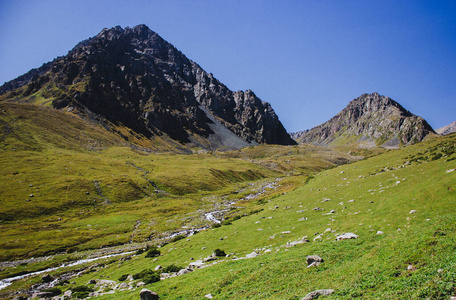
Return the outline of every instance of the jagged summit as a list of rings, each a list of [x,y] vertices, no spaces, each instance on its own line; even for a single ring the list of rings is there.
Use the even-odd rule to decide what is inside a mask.
[[[413,114],[404,108],[398,103],[390,98],[376,93],[364,94],[353,100],[339,113],[328,121],[318,126],[303,134],[299,140],[302,143],[310,143],[320,145],[345,144],[357,143],[361,146],[368,147],[378,146],[391,147],[395,147],[421,141],[427,135],[434,132],[430,125],[422,118]]]
[[[233,92],[174,47],[145,25],[139,25],[132,28],[117,26],[109,29],[105,28],[97,35],[79,43],[64,57],[60,57],[9,82],[0,87],[1,100],[47,105],[60,109],[66,109],[79,114],[91,114],[115,124],[121,124],[144,136],[150,137],[164,134],[181,143],[194,145],[211,149],[223,147],[239,148],[260,143],[277,144],[294,144],[269,103],[262,101],[250,90]]]

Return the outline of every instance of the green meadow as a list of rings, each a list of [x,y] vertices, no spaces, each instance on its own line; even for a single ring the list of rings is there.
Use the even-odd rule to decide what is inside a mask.
[[[180,146],[153,141],[126,132],[122,140],[113,130],[127,130],[113,125],[110,131],[67,113],[17,104],[1,104],[0,193],[0,262],[49,256],[43,259],[0,268],[0,278],[6,278],[59,265],[109,251],[127,251],[132,253],[49,272],[54,277],[73,271],[81,273],[58,286],[61,292],[84,285],[98,292],[99,287],[88,283],[92,279],[126,283],[125,290],[99,296],[98,299],[138,299],[141,288],[153,290],[163,299],[202,299],[209,293],[216,299],[300,299],[313,290],[332,288],[335,292],[326,299],[447,299],[456,293],[456,192],[456,134],[435,138],[396,150],[370,150],[342,148],[322,148],[308,145],[292,146],[258,146],[235,151],[182,154]],[[211,255],[217,248],[229,255],[204,264],[204,268],[195,268],[190,273],[137,287],[141,272],[154,269],[158,266],[184,268]],[[41,274],[18,281],[0,291],[0,296],[6,298],[42,281]],[[171,238],[171,234],[190,228],[205,228],[195,235]],[[221,211],[222,225],[215,225],[205,217],[206,212]],[[320,266],[307,268],[307,255],[319,255],[324,261]],[[160,256],[150,257],[140,249],[155,247],[160,251]],[[358,239],[336,241],[336,237],[344,233],[355,233]],[[150,151],[130,146],[140,144],[151,150],[153,142],[165,148]],[[35,113],[46,114],[48,122],[34,123]],[[137,279],[126,279],[128,275],[136,275]],[[244,258],[255,251],[256,257]],[[309,241],[293,245],[304,238]],[[99,293],[109,293],[109,287]]]

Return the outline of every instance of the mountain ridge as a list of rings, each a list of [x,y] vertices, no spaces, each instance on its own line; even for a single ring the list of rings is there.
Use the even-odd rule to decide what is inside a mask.
[[[353,99],[342,111],[326,122],[313,128],[309,131],[292,134],[294,136],[298,136],[298,142],[327,146],[337,144],[357,144],[361,147],[372,147],[381,146],[387,148],[393,148],[403,145],[412,144],[421,141],[428,135],[435,132],[429,124],[421,117],[415,115],[390,98],[379,94],[375,92],[371,94],[366,93],[357,98]]]
[[[215,119],[242,140],[231,145],[232,149],[264,143],[269,144],[295,144],[288,134],[269,103],[262,101],[250,90],[233,92],[168,42],[144,25],[139,25],[132,28],[119,26],[102,30],[98,35],[78,43],[66,56],[60,57],[9,82],[0,87],[1,100],[42,104],[83,114],[88,110],[114,123],[120,123],[147,137],[164,134],[181,143],[209,149],[224,147],[224,139],[211,130],[210,125],[214,123],[199,106],[204,106]]]

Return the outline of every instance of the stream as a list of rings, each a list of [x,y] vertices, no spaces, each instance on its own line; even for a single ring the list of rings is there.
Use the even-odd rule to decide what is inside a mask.
[[[107,255],[99,257],[87,259],[84,259],[65,264],[62,264],[61,266],[50,268],[43,270],[18,276],[13,277],[0,280],[0,290],[5,288],[11,285],[13,281],[19,280],[27,277],[32,276],[38,275],[44,273],[50,272],[66,267],[70,267],[102,259],[118,256],[122,255],[126,255],[135,253],[135,251],[130,251],[132,252],[127,252]]]

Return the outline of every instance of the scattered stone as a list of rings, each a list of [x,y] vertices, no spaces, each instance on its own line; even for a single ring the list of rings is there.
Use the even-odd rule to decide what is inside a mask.
[[[157,265],[154,270],[157,271],[162,269],[162,266],[161,265]]]
[[[310,255],[306,257],[306,261],[308,265],[308,268],[312,267],[317,266],[324,262],[324,261],[320,256],[316,255]]]
[[[283,234],[291,234],[291,231],[282,231],[284,232],[280,232]]]
[[[299,221],[304,221],[309,219],[307,217],[303,217],[298,220]]]
[[[313,241],[322,240],[322,235],[321,234],[317,236],[313,239]]]
[[[143,300],[156,300],[160,298],[157,293],[154,292],[147,289],[142,289],[140,292],[140,299]]]
[[[415,214],[416,212],[416,210],[412,210],[411,209],[410,214]]]
[[[194,262],[192,262],[189,264],[189,268],[200,268],[204,266],[204,264],[203,260],[198,260]]]
[[[442,273],[443,271],[444,270],[440,268],[436,271],[439,273]]]
[[[450,169],[445,172],[448,173],[455,171],[456,169]]]
[[[408,265],[407,268],[407,270],[412,272],[416,271],[416,267],[412,265]]]
[[[29,196],[30,198],[34,197],[34,194],[30,194]]]
[[[203,297],[210,299],[214,298],[213,297],[211,294],[207,294]]]
[[[272,252],[272,250],[270,249],[268,249],[263,252],[266,254],[268,254]]]
[[[293,247],[297,245],[306,243],[310,242],[307,238],[307,236],[304,236],[304,237],[296,241],[288,242],[287,241],[286,247]]]
[[[313,208],[314,212],[315,211],[323,210],[323,208],[317,207]]]
[[[332,214],[337,212],[335,210],[331,210],[330,213],[332,213]]]
[[[355,201],[352,199],[353,200],[348,200],[347,202],[351,203]]]
[[[377,231],[377,235],[381,235],[385,233],[381,231]]]
[[[93,284],[97,284],[97,281],[94,279],[90,279],[92,280],[89,280],[88,284],[90,285]]]
[[[324,289],[322,290],[317,290],[313,291],[308,294],[303,298],[300,300],[309,300],[316,299],[321,296],[325,296],[334,293],[334,290],[330,289]]]
[[[142,282],[139,282],[135,285],[138,287],[144,286],[145,284],[145,283],[141,281]]]
[[[323,232],[328,233],[326,232],[330,232],[333,230],[330,228],[328,228]]]
[[[71,299],[72,295],[72,291],[70,290],[68,290],[64,292],[63,297],[65,299]]]
[[[257,254],[255,251],[251,253],[246,255],[246,258],[253,258],[258,256],[258,252]]]
[[[203,262],[207,262],[217,260],[217,258],[213,253],[212,255],[207,257],[203,259]]]
[[[336,237],[336,241],[338,241],[348,239],[357,239],[358,237],[359,236],[353,233],[345,233]]]
[[[182,269],[176,274],[179,276],[187,274],[193,271],[192,269]]]

